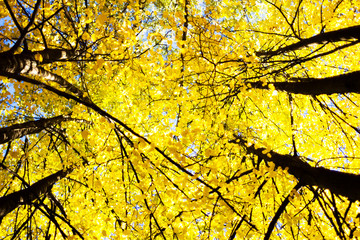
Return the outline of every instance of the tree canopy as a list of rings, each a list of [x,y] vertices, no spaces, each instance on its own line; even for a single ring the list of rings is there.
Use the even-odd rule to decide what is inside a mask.
[[[176,0],[111,0],[105,1],[83,0],[5,0],[0,3],[0,146],[2,154],[0,165],[0,231],[2,239],[268,239],[348,239],[360,237],[360,149],[358,145],[360,130],[359,114],[360,70],[360,2],[352,0],[225,0]]]

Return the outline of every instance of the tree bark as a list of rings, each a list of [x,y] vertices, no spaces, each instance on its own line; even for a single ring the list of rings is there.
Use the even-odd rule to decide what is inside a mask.
[[[71,120],[70,116],[66,115],[61,115],[55,117],[46,119],[42,119],[35,121],[30,121],[23,123],[19,124],[15,124],[11,126],[2,128],[0,128],[0,144],[2,144],[22,137],[26,135],[38,133],[47,128],[54,125],[62,122],[65,121]]]
[[[247,152],[255,155],[267,162],[273,162],[276,167],[280,167],[284,169],[288,169],[288,172],[297,178],[303,186],[309,185],[310,186],[315,186],[326,189],[329,189],[332,193],[344,196],[353,201],[358,200],[360,201],[360,175],[359,175],[331,170],[321,167],[314,167],[299,158],[300,157],[295,156],[280,154],[273,151],[268,152],[265,148],[255,148],[255,145],[248,146],[248,142],[241,136],[235,136],[235,139],[229,142],[238,144],[245,148]],[[271,156],[267,156],[269,152]]]
[[[76,56],[76,52],[72,50],[60,49],[47,49],[40,51],[29,51],[23,52],[19,54],[13,54],[9,51],[0,53],[0,71],[15,73],[19,73],[22,68],[21,64],[23,64],[23,59],[28,59],[32,61],[36,61],[35,59],[35,55],[40,54],[42,57],[42,61],[41,63],[45,64],[54,62],[74,59]],[[13,69],[13,67],[16,67],[19,66],[19,69]]]
[[[55,82],[69,91],[75,94],[79,97],[83,99],[84,92],[60,76],[44,69],[39,65],[42,64],[50,63],[63,60],[68,60],[72,59],[76,56],[74,51],[70,50],[52,49],[45,49],[47,50],[32,52],[24,52],[20,54],[13,54],[9,52],[0,53],[0,75],[11,78],[14,74],[36,76],[41,78],[45,80]],[[37,55],[41,56],[42,60],[41,62],[35,59]]]
[[[61,170],[40,180],[29,187],[25,189],[12,193],[0,198],[0,220],[9,213],[21,205],[29,204],[33,201],[37,199],[51,188],[54,183],[67,176],[73,169],[68,169],[66,170]]]
[[[359,26],[354,26],[329,32],[321,33],[312,37],[305,39],[303,39],[298,42],[278,49],[274,51],[267,51],[259,52],[258,51],[257,56],[274,56],[283,53],[300,49],[301,48],[308,46],[312,44],[318,44],[322,43],[335,42],[355,39],[360,40],[360,26],[358,25]]]
[[[290,93],[300,94],[307,95],[315,95],[328,94],[328,95],[336,93],[340,94],[351,93],[360,93],[360,71],[356,71],[354,72],[340,75],[324,78],[291,78],[291,80],[296,80],[293,82],[274,82],[268,83],[264,85],[262,81],[254,82],[247,83],[253,88],[266,89],[270,89],[268,85],[272,84],[276,90],[289,92]]]

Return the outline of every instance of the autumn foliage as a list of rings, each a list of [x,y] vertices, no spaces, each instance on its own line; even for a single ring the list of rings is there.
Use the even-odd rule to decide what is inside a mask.
[[[360,1],[334,0],[288,0],[185,0],[103,1],[83,0],[5,0],[0,3],[0,146],[2,154],[0,161],[0,239],[310,239],[356,239],[360,237],[360,172],[359,122],[360,64]]]

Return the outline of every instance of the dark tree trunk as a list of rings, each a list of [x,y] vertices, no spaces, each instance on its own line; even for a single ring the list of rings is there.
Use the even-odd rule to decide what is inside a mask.
[[[67,176],[73,169],[69,169],[67,170],[61,170],[51,175],[44,178],[25,189],[12,193],[0,198],[0,220],[9,213],[21,205],[29,204],[38,198],[45,193],[51,188],[54,183]]]
[[[336,93],[340,94],[349,93],[360,93],[360,71],[350,73],[346,74],[324,78],[291,78],[292,82],[274,82],[263,85],[263,82],[253,82],[247,83],[253,88],[266,89],[270,89],[268,84],[273,84],[276,90],[289,92],[290,93],[300,94],[307,95],[315,95],[328,94],[328,95]]]
[[[267,153],[265,148],[256,148],[252,145],[248,147],[248,143],[242,136],[236,136],[236,139],[231,141],[232,142],[240,145],[245,148],[247,152],[258,156],[259,160],[262,159],[268,162],[273,162],[276,167],[280,167],[284,169],[288,169],[288,172],[297,178],[303,186],[315,186],[326,189],[329,189],[332,193],[344,196],[353,201],[360,200],[360,175],[345,173],[320,167],[314,167],[299,158],[300,157],[295,156],[279,154],[273,151]],[[272,156],[268,156],[269,153]]]
[[[51,63],[59,61],[71,60],[75,58],[75,52],[71,50],[51,49],[46,49],[46,50],[34,52],[24,52],[20,54],[13,54],[9,52],[0,53],[0,75],[11,78],[14,78],[14,75],[25,75],[36,76],[46,81],[50,81],[55,82],[69,91],[73,93],[78,97],[83,98],[84,92],[60,76],[44,69],[40,65],[42,64]],[[36,60],[37,56],[41,56],[42,61]]]
[[[331,42],[335,42],[355,39],[360,40],[360,26],[354,26],[346,28],[322,33],[306,39],[303,39],[298,42],[278,49],[274,51],[258,52],[257,55],[260,56],[267,56],[269,57],[281,54],[287,52],[297,50],[310,45],[313,44],[326,43]]]
[[[62,115],[46,119],[42,119],[35,121],[30,121],[23,123],[19,124],[15,124],[11,126],[2,128],[0,128],[0,144],[2,144],[22,137],[26,135],[38,133],[49,127],[53,126],[62,122],[65,121],[71,120],[70,116]]]

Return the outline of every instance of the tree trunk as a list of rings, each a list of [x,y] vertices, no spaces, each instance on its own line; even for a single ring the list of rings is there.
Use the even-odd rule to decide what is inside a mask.
[[[274,51],[265,51],[259,52],[258,51],[257,56],[266,56],[271,57],[283,53],[300,49],[304,47],[308,46],[312,44],[316,44],[342,41],[354,39],[360,40],[360,26],[353,26],[347,28],[321,33],[312,37],[305,39],[303,39],[298,42],[278,49]]]
[[[253,88],[266,89],[270,89],[269,85],[272,84],[276,90],[289,92],[290,93],[300,94],[307,95],[315,95],[328,94],[328,95],[336,93],[340,94],[351,93],[360,93],[360,71],[324,78],[291,78],[291,80],[295,80],[297,82],[274,82],[263,85],[263,82],[260,81],[247,83]]]
[[[22,137],[26,135],[38,133],[47,128],[51,126],[53,126],[62,122],[65,121],[71,120],[70,116],[65,115],[62,115],[46,119],[42,119],[35,121],[30,121],[23,123],[19,124],[15,124],[11,126],[2,128],[0,128],[0,144],[2,144]]]
[[[288,169],[288,172],[297,178],[303,186],[309,185],[310,186],[316,186],[322,188],[329,189],[332,193],[344,196],[353,201],[360,200],[360,175],[345,173],[320,167],[313,167],[306,162],[301,160],[299,157],[295,156],[279,154],[273,151],[268,152],[265,148],[257,148],[253,145],[248,147],[248,143],[242,136],[235,136],[236,140],[232,140],[229,142],[238,144],[245,148],[247,152],[258,156],[259,160],[262,159],[267,162],[273,162],[276,167],[280,167],[284,169]],[[268,156],[269,153],[272,156]]]
[[[31,202],[37,199],[51,188],[53,184],[63,178],[73,170],[69,169],[67,170],[61,170],[51,175],[46,177],[39,181],[33,184],[29,187],[25,189],[12,193],[0,198],[0,220],[9,213],[21,205],[27,204],[31,204]]]
[[[44,69],[39,65],[53,62],[65,60],[72,60],[75,56],[75,52],[70,50],[52,49],[46,49],[46,50],[34,52],[24,52],[20,54],[12,54],[8,52],[0,53],[0,75],[7,77],[12,78],[16,75],[26,75],[35,76],[39,77],[44,80],[55,82],[69,91],[73,93],[78,97],[83,98],[84,92],[60,76]]]

